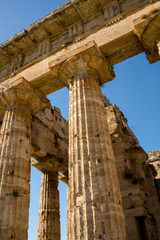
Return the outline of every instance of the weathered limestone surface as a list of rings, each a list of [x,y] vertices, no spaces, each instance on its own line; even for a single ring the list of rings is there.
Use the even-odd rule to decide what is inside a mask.
[[[127,240],[148,239],[153,240],[151,239],[159,240],[160,226],[160,208],[154,181],[154,177],[151,169],[149,165],[143,162],[147,159],[147,155],[144,151],[140,146],[138,140],[128,126],[127,121],[120,110],[114,105],[107,103],[106,108],[107,118],[115,157],[122,198],[122,201],[125,215],[127,236]]]
[[[36,167],[42,172],[46,171],[55,170],[67,176],[68,168],[68,121],[63,118],[60,113],[59,109],[55,107],[51,108],[46,108],[36,114],[32,118],[32,131],[31,135],[32,153],[32,157],[37,160],[32,161],[32,166]]]
[[[0,44],[0,68],[8,71],[4,71],[4,75],[8,72],[13,72],[38,58],[39,58],[50,52],[64,47],[69,44],[76,43],[76,41],[82,40],[89,35],[92,34],[93,29],[102,28],[106,28],[106,24],[111,25],[117,24],[121,20],[123,19],[123,15],[130,15],[135,8],[142,9],[143,5],[148,6],[150,1],[144,0],[136,0],[132,1],[121,0],[120,2],[116,0],[109,1],[105,0],[97,1],[99,0],[85,1],[83,0],[79,1],[70,1],[54,11],[49,14],[45,17],[30,25],[27,30],[23,30],[14,36],[4,43]],[[126,41],[122,40],[124,41],[123,46],[127,45]],[[12,64],[10,58],[13,58]],[[113,50],[117,52],[117,48]],[[133,42],[133,35],[131,38]],[[22,54],[22,48],[23,50],[23,57]],[[139,49],[140,52],[140,46]]]
[[[59,193],[57,189],[58,185],[58,170],[64,173],[63,180],[66,184],[68,181],[68,123],[60,114],[60,110],[55,107],[52,108],[46,108],[43,110],[32,116],[32,126],[31,123],[31,114],[30,117],[30,123],[31,127],[29,136],[24,130],[20,130],[18,124],[16,131],[21,134],[18,137],[16,134],[17,132],[13,133],[15,134],[17,144],[20,141],[22,145],[22,139],[27,136],[27,140],[28,140],[30,145],[30,136],[31,134],[31,145],[28,146],[30,150],[29,157],[32,153],[32,156],[38,160],[32,161],[32,165],[36,167],[44,173],[42,173],[41,194],[39,215],[38,226],[38,235],[37,240],[54,239],[60,240],[60,228],[59,205]],[[21,210],[23,199],[23,205],[27,200],[28,206],[23,206],[29,208],[29,194],[27,191],[28,197],[24,200],[20,194],[20,188],[15,187],[14,194],[19,194],[15,198],[12,195],[12,199],[17,199],[16,198],[21,196],[21,200],[18,206]],[[23,216],[24,212],[21,211],[21,216],[19,218],[18,227],[21,227],[22,221],[24,221]],[[28,164],[28,173],[29,175],[27,181],[28,191],[29,191],[30,164]],[[24,108],[21,108],[21,117],[27,118],[27,114],[25,114]],[[17,175],[21,184],[20,173],[21,169],[17,167]],[[16,205],[13,200],[12,201],[13,207],[18,214]],[[22,160],[25,149],[20,151],[22,155],[19,160]],[[2,143],[2,134],[0,134],[0,147]],[[14,173],[15,172],[11,171],[11,177],[13,178]],[[22,233],[20,238],[16,235],[16,239],[20,239],[22,238]],[[24,144],[26,148],[28,148],[25,140]],[[23,239],[27,239],[27,237],[23,235]],[[21,166],[24,170],[24,166],[22,163]],[[25,126],[29,126],[25,122],[24,123]],[[20,232],[17,228],[16,233]],[[22,187],[24,188],[24,179]],[[10,141],[14,141],[13,137]],[[28,226],[24,226],[27,230]],[[8,123],[11,128],[8,118]],[[21,132],[25,135],[23,137]],[[16,148],[13,150],[17,151]],[[25,230],[25,235],[27,232]],[[12,165],[9,167],[12,168]],[[12,237],[15,235],[11,235]],[[0,129],[1,131],[1,124]]]
[[[32,137],[31,141],[32,147],[32,156],[36,159],[31,162],[32,165],[42,172],[41,191],[40,204],[39,208],[38,231],[38,235],[37,240],[60,240],[60,227],[59,204],[59,193],[57,188],[58,186],[58,171],[62,173],[60,178],[67,183],[68,181],[68,122],[62,117],[58,108],[54,107],[44,109],[32,117],[32,131],[31,135]]]
[[[160,204],[158,197],[159,197],[158,194],[156,183],[154,178],[155,174],[154,176],[155,173],[151,165],[147,163],[145,163],[144,166],[145,179],[143,189],[144,193],[145,191],[146,201],[144,199],[145,207],[148,211],[148,215],[146,215],[146,226],[147,230],[149,233],[149,239],[159,239],[160,237]]]
[[[28,223],[30,183],[30,175],[31,141],[31,119],[32,113],[38,111],[44,106],[49,106],[49,102],[44,95],[30,87],[27,81],[23,79],[19,79],[15,85],[10,86],[6,89],[2,89],[0,93],[0,107],[1,111],[5,111],[1,132],[2,146],[1,144],[0,167],[0,207],[1,211],[0,218],[0,239],[6,240],[10,239],[21,240],[27,240]]]
[[[2,140],[1,127],[2,129],[2,119],[0,119],[0,154],[1,152]]]
[[[6,240],[11,239],[19,240],[22,239],[27,239],[28,221],[29,198],[30,188],[30,161],[31,153],[30,144],[31,122],[31,115],[29,110],[22,107],[14,106],[7,109],[3,122],[2,129],[2,145],[1,150],[0,173],[0,207],[1,211],[0,218],[0,239]]]
[[[48,94],[57,90],[65,86],[56,75],[53,75],[51,70],[49,67],[49,63],[56,60],[65,58],[70,51],[74,51],[78,48],[94,40],[98,46],[110,63],[111,66],[131,57],[144,51],[144,45],[138,37],[134,27],[136,19],[138,19],[148,14],[154,10],[159,9],[160,5],[160,1],[136,0],[132,1],[128,0],[123,0],[119,1],[115,0],[110,1],[106,0],[78,0],[70,2],[29,27],[28,31],[24,30],[7,41],[0,45],[0,77],[2,86],[5,86],[13,82],[20,77],[23,77],[28,80],[33,87],[40,89],[43,93]],[[156,54],[152,62],[159,60]],[[159,32],[158,24],[157,29],[153,28],[154,32]],[[151,37],[151,42],[157,42],[157,39],[153,40]],[[144,19],[145,23],[148,24],[148,19]],[[146,37],[150,40],[150,34]]]
[[[114,157],[107,124],[106,115],[99,82],[103,81],[103,77],[107,79],[112,78],[113,74],[107,63],[97,48],[93,45],[63,62],[59,70],[59,76],[61,80],[65,82],[68,77],[70,92],[70,106],[69,129],[69,177],[67,219],[67,236],[68,240],[81,239],[87,240],[88,239],[125,239],[125,225],[120,192]],[[108,71],[100,72],[105,66]],[[54,73],[54,68],[51,69]]]
[[[55,170],[63,174],[58,177],[67,183],[68,175],[68,121],[63,118],[60,113],[59,109],[55,107],[46,108],[40,111],[36,114],[32,116],[31,133],[31,145],[32,147],[31,151],[31,155],[34,159],[31,164],[37,168],[41,171]],[[0,118],[0,145],[2,141],[1,128],[3,118]]]
[[[155,151],[149,151],[148,154],[148,161],[146,161],[154,166],[157,173],[156,177],[154,178],[159,179],[160,179],[160,149],[158,149],[158,150],[154,152]]]
[[[150,63],[153,63],[160,60],[160,38],[159,34],[160,28],[160,7],[154,7],[151,9],[145,14],[142,15],[136,19],[134,21],[135,28],[135,32],[139,38],[140,41],[145,50],[146,54],[147,57]]]
[[[69,179],[68,202],[68,239],[125,239],[124,222],[124,218],[122,210],[121,201],[117,176],[110,138],[107,126],[103,102],[100,88],[95,75],[86,71],[86,72],[78,74],[70,85],[70,107],[69,150]]]
[[[42,173],[41,185],[41,189],[40,204],[39,209],[38,230],[38,235],[37,240],[60,240],[60,225],[59,204],[59,192],[57,188],[58,188],[58,172],[54,171],[50,171]]]
[[[158,150],[154,152],[155,151],[149,151],[148,154],[148,161],[147,161],[152,168],[155,172],[155,183],[158,196],[159,200],[160,203],[160,149],[158,149]]]
[[[53,110],[44,96],[70,84],[69,157],[68,223],[68,240],[82,239],[86,240],[95,239],[125,239],[125,225],[122,204],[125,212],[127,235],[128,240],[147,239],[159,239],[158,230],[160,223],[159,205],[150,165],[142,164],[146,159],[146,155],[118,109],[112,106],[108,107],[109,115],[108,119],[110,135],[107,127],[106,117],[99,85],[113,79],[114,75],[111,66],[135,55],[145,51],[150,63],[160,60],[160,2],[155,0],[91,0],[74,0],[67,3],[44,18],[29,26],[28,31],[24,30],[7,41],[0,45],[0,118],[4,116],[1,136],[0,181],[0,208],[3,212],[0,216],[0,239],[6,240],[10,239],[21,240],[27,240],[30,169],[30,154],[37,159],[32,164],[43,172],[42,187],[42,192],[53,184],[49,180],[49,171],[62,173],[60,178],[67,182],[67,152],[66,121],[61,124],[56,120],[61,119],[58,112]],[[48,225],[54,223],[54,218],[47,217],[44,222],[42,211],[39,220],[39,238],[48,235]],[[50,201],[49,196],[44,199],[47,205],[46,212],[50,217]],[[59,208],[57,204],[55,216],[59,216]],[[54,188],[57,200],[58,194],[56,189],[57,177]],[[123,203],[121,199],[118,180],[119,180]],[[33,114],[32,131],[31,136],[31,118]],[[48,107],[44,112],[42,111],[35,115],[38,111]],[[113,155],[113,151],[116,159],[116,167]],[[45,209],[45,205],[41,204],[41,209]],[[57,131],[53,126],[53,121],[56,125]],[[60,236],[58,227],[57,236]],[[44,138],[45,144],[40,140]],[[56,220],[57,227],[60,222]],[[111,134],[113,149],[110,139]]]

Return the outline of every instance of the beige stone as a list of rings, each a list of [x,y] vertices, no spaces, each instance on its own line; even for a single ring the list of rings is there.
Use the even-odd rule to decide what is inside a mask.
[[[22,239],[27,240],[28,222],[30,195],[30,169],[31,147],[31,119],[32,113],[37,111],[42,107],[50,104],[44,95],[30,87],[27,81],[23,79],[19,79],[17,83],[10,86],[6,89],[4,89],[0,92],[0,96],[1,106],[0,104],[1,112],[5,111],[1,132],[2,143],[0,161],[0,207],[1,211],[0,222],[0,239],[6,240],[11,239],[20,240]],[[34,95],[34,101],[32,100]]]
[[[152,171],[148,163],[144,163],[147,159],[147,155],[141,147],[137,139],[134,134],[129,127],[127,121],[122,112],[118,109],[116,105],[112,105],[106,101],[106,107],[107,119],[112,142],[118,176],[122,198],[123,207],[125,215],[126,228],[127,236],[127,240],[131,240],[144,239],[154,240],[159,239],[160,233],[160,208]]]
[[[57,188],[58,188],[58,172],[54,171],[48,171],[43,173],[42,172],[41,186],[41,190],[40,203],[39,210],[38,229],[38,233],[37,240],[60,240],[60,225],[59,204],[59,192]]]
[[[158,149],[158,150],[154,152],[155,151],[149,151],[148,154],[148,160],[147,162],[153,165],[156,171],[156,175],[155,177],[156,179],[160,179],[160,149]]]
[[[68,149],[68,124],[66,120],[61,117],[60,110],[55,107],[53,108],[46,108],[42,111],[32,116],[32,125],[30,131],[31,138],[28,134],[29,144],[31,141],[30,150],[30,155],[31,155],[37,158],[37,162],[36,166],[33,160],[32,165],[43,171],[42,178],[41,194],[39,215],[38,234],[38,240],[43,239],[60,239],[59,199],[59,193],[57,189],[58,183],[58,173],[55,171],[58,170],[65,173],[64,178],[67,182],[67,177],[68,165],[67,167],[68,159],[67,155]],[[22,233],[18,235],[15,235],[16,239],[22,239]],[[23,107],[21,113],[22,117],[25,110]],[[2,143],[2,134],[0,134],[0,143]],[[14,190],[14,195],[18,194],[18,191]],[[22,223],[19,221],[17,228],[21,226],[18,226]],[[27,238],[27,236],[23,236],[23,239]],[[10,235],[13,239],[14,234]],[[29,204],[29,195],[27,200]],[[44,161],[44,157],[46,157],[46,161]],[[30,169],[30,165],[28,165],[28,169]],[[47,164],[52,161],[52,164]],[[24,227],[27,229],[28,225]],[[7,229],[10,228],[6,225]],[[30,170],[29,172],[29,178],[30,176]],[[20,172],[16,173],[20,175]],[[23,216],[21,213],[21,219]],[[16,228],[16,232],[18,233],[18,231]],[[31,144],[32,146],[32,152],[31,149]],[[52,156],[54,152],[54,157]],[[15,230],[13,227],[13,232]],[[43,138],[43,142],[41,141]],[[21,141],[22,144],[22,138]]]
[[[30,145],[31,123],[31,115],[29,110],[23,107],[16,106],[12,106],[7,109],[3,122],[2,129],[2,140],[0,168],[0,207],[1,211],[0,220],[0,239],[6,240],[11,239],[19,240],[23,239],[27,240],[28,220],[29,203],[30,183],[30,164],[31,150]]]
[[[68,180],[68,122],[62,117],[58,108],[54,107],[52,108],[46,108],[40,111],[32,117],[32,124],[31,128],[32,130],[31,135],[32,155],[36,160],[31,161],[31,165],[35,167],[42,172],[41,189],[40,203],[39,210],[38,229],[38,233],[37,240],[45,240],[49,239],[60,240],[60,227],[59,204],[59,192],[57,188],[58,186],[58,179],[60,179],[67,184]],[[62,173],[58,178],[58,171]]]
[[[55,107],[51,108],[46,108],[40,111],[32,117],[32,130],[31,135],[32,153],[32,157],[36,160],[32,161],[32,165],[38,169],[42,172],[46,171],[55,170],[63,174],[67,177],[68,167],[68,121],[65,120],[60,113],[60,110]]]
[[[159,1],[152,2],[137,0],[132,1],[126,0],[119,2],[115,0],[109,1],[101,0],[101,10],[97,8],[98,0],[92,0],[92,5],[93,11],[91,11],[91,5],[89,0],[85,1],[79,1],[82,3],[78,7],[76,1],[62,7],[59,13],[56,10],[56,14],[53,13],[34,24],[29,27],[28,31],[22,31],[6,42],[0,45],[0,72],[1,86],[3,87],[8,85],[23,76],[32,86],[42,91],[43,93],[48,94],[58,90],[64,87],[64,85],[56,75],[53,75],[49,67],[50,63],[59,59],[65,58],[69,52],[73,52],[80,47],[85,45],[92,41],[94,41],[101,50],[103,54],[108,60],[112,66],[144,51],[143,45],[139,40],[134,32],[134,21],[149,12],[160,7]],[[70,18],[70,22],[62,20],[65,27],[64,29],[60,24],[56,25],[59,18],[66,19]],[[71,29],[77,29],[76,35],[72,36]],[[84,18],[85,19],[80,20],[78,12],[80,11]],[[44,29],[48,29],[52,37],[50,37]],[[75,12],[75,7],[80,10]],[[153,60],[156,61],[160,59],[156,58]],[[80,23],[83,27],[78,27]]]
[[[96,47],[85,48],[84,52],[79,52],[74,56],[66,59],[59,70],[59,76],[65,83],[68,78],[70,93],[70,106],[69,129],[69,183],[68,192],[67,225],[67,240],[82,239],[125,239],[124,214],[123,214],[121,198],[112,147],[108,130],[104,105],[99,84],[103,80],[103,76],[108,79],[113,76],[112,72],[103,57]],[[102,79],[98,76],[97,72],[104,67],[108,68],[108,73],[102,73]],[[51,68],[53,72],[55,68]]]
[[[160,149],[156,150],[158,151],[149,151],[148,154],[148,158],[147,163],[149,163],[150,167],[151,168],[154,175],[155,179],[154,179],[157,192],[159,201],[160,203]]]
[[[152,7],[147,13],[142,15],[138,18],[134,20],[135,30],[135,32],[139,38],[143,47],[144,47],[146,54],[147,57],[150,63],[153,63],[160,60],[160,49],[159,45],[160,39],[159,33],[160,29],[160,23],[159,25],[160,19],[160,7]]]
[[[160,220],[159,204],[153,176],[152,167],[148,163],[144,164],[147,156],[139,144],[136,138],[128,126],[126,120],[122,114],[115,106],[109,105],[105,111],[99,84],[100,85],[114,79],[114,73],[111,66],[145,51],[149,62],[152,63],[160,60],[160,41],[159,37],[160,25],[160,2],[155,0],[131,0],[92,0],[92,5],[90,0],[74,0],[69,2],[19,33],[0,45],[0,126],[3,118],[3,123],[0,136],[1,149],[0,168],[0,207],[2,211],[0,218],[0,239],[6,240],[10,238],[17,240],[27,240],[29,197],[30,165],[31,154],[35,159],[31,164],[43,172],[39,221],[39,239],[54,237],[60,238],[59,228],[49,227],[54,225],[59,226],[59,213],[57,183],[57,171],[61,172],[60,179],[67,183],[69,174],[68,203],[68,240],[125,239],[125,229],[127,233],[127,240],[132,240],[140,238],[158,239]],[[67,157],[68,151],[68,132],[67,123],[60,115],[58,109],[53,110],[45,96],[64,87],[68,87],[68,83],[70,88],[69,150],[69,166]],[[43,209],[48,216],[53,208],[57,221],[48,217],[43,220]],[[52,195],[55,190],[56,197],[54,209]],[[49,196],[44,194],[51,192],[52,205]],[[124,179],[124,175],[130,175],[130,179]],[[106,111],[108,115],[108,130],[106,116]],[[50,182],[50,172],[54,173]],[[140,229],[146,226],[146,231]]]

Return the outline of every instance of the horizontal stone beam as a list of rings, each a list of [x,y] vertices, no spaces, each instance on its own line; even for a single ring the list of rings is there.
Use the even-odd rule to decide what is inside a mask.
[[[33,87],[37,88],[46,94],[56,91],[64,87],[64,83],[59,80],[52,72],[49,66],[50,63],[66,57],[70,52],[73,52],[77,49],[94,41],[97,46],[100,50],[102,54],[106,57],[108,61],[111,66],[127,59],[140,53],[144,51],[144,50],[138,38],[134,32],[134,21],[141,16],[151,11],[153,7],[158,9],[160,6],[160,2],[156,2],[151,4],[147,1],[143,2],[143,4],[138,7],[131,10],[127,12],[121,13],[115,18],[111,22],[106,21],[103,16],[103,21],[98,20],[103,24],[97,27],[95,25],[92,30],[93,31],[89,31],[84,34],[77,33],[79,37],[78,39],[74,41],[67,44],[61,38],[61,46],[57,46],[57,48],[49,52],[45,55],[41,57],[35,56],[35,60],[23,66],[18,69],[13,71],[7,70],[8,68],[4,66],[0,69],[1,87],[6,88],[6,86],[21,77],[24,77]],[[58,37],[55,41],[59,42]]]
[[[119,1],[115,0],[110,1],[106,0],[92,0],[92,4],[90,4],[90,0],[73,0],[66,3],[46,16],[34,23],[29,26],[27,30],[23,30],[16,34],[8,40],[0,45],[0,72],[5,65],[8,68],[7,64],[12,63],[8,71],[14,71],[19,68],[46,54],[52,50],[57,51],[57,48],[61,48],[65,44],[70,44],[75,42],[92,32],[96,32],[98,27],[98,29],[101,28],[106,24],[110,24],[115,23],[123,17],[148,5],[151,2],[147,0],[136,0],[132,1],[128,0],[123,0]]]
[[[32,123],[31,144],[32,142],[32,157],[37,160],[32,161],[32,165],[42,172],[46,171],[55,170],[62,173],[66,174],[68,166],[68,122],[60,115],[60,110],[54,107],[53,109],[47,108],[41,111],[37,114],[33,116]]]

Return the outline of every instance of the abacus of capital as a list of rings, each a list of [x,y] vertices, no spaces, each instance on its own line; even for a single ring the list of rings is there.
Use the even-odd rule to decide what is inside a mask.
[[[156,240],[160,238],[160,208],[159,204],[160,194],[159,179],[150,163],[160,160],[156,152],[156,160],[152,161],[152,154],[147,155],[141,147],[137,139],[129,127],[125,118],[117,106],[111,104],[107,98],[102,95],[100,86],[115,78],[112,66],[144,51],[150,63],[160,61],[160,5],[159,1],[136,0],[132,1],[126,0],[92,0],[92,4],[87,0],[70,1],[10,39],[0,45],[0,170],[0,240],[27,240],[29,200],[30,196],[30,169],[31,165],[37,168],[42,174],[37,240],[60,240],[60,227],[59,204],[58,179],[68,184],[67,209],[67,240],[96,240],[100,239],[109,240],[135,240],[139,239]],[[69,115],[69,122],[61,116],[59,108],[53,107],[45,96],[64,87],[68,87],[70,92]],[[31,162],[31,156],[35,159]]]

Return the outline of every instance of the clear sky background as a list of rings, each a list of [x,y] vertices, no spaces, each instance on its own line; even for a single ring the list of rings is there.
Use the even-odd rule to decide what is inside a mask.
[[[124,114],[128,121],[130,127],[137,137],[141,145],[145,151],[154,151],[160,148],[160,106],[159,108],[160,100],[160,62],[150,65],[147,60],[145,54],[143,53],[119,64],[115,65],[114,69],[116,74],[115,80],[106,84],[102,89],[103,94],[107,96],[111,102],[116,104]],[[0,44],[18,32],[23,29],[27,29],[29,25],[48,14],[50,12],[67,1],[63,0],[29,0],[25,1],[19,0],[0,0]],[[32,168],[31,179],[31,200],[30,207],[29,236],[28,240],[36,240],[37,234],[37,227],[39,203],[41,174],[36,170]],[[68,118],[69,106],[69,93],[67,88],[63,89],[50,95],[51,103],[61,109],[64,118]],[[65,184],[59,183],[60,195],[61,217],[61,228],[62,232],[61,236],[61,240],[66,240],[66,213],[67,189]]]

